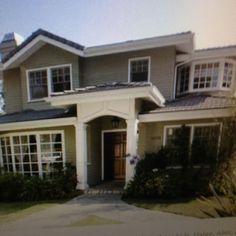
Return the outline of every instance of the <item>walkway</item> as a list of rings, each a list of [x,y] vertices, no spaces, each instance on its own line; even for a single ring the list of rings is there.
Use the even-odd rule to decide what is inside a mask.
[[[196,236],[236,236],[236,222],[235,218],[215,219],[200,220],[189,217],[180,216],[172,214],[147,210],[134,207],[127,204],[120,200],[120,195],[109,195],[100,196],[83,195],[72,200],[66,203],[32,215],[21,220],[0,226],[0,236],[11,236],[22,235],[27,236],[48,235],[53,236],[86,235],[107,235],[111,236],[120,235],[138,235],[187,236],[191,235]],[[208,232],[208,234],[198,234],[196,233]],[[87,226],[93,222],[96,225]],[[189,232],[196,232],[194,234]],[[215,233],[210,235],[209,233]]]

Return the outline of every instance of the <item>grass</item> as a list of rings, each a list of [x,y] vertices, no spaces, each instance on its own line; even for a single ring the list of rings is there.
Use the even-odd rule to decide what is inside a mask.
[[[135,206],[147,209],[166,212],[182,215],[186,216],[190,216],[198,218],[209,218],[209,216],[203,212],[203,211],[216,215],[214,210],[212,207],[205,204],[196,199],[191,199],[173,200],[169,200],[149,199],[125,199],[126,202]],[[212,197],[211,199],[215,202],[216,202]]]
[[[122,222],[114,220],[101,217],[94,215],[89,215],[89,216],[79,221],[72,224],[70,225],[73,226],[77,227],[92,226],[104,225],[113,224],[121,224]]]
[[[4,203],[0,203],[0,224],[2,224],[21,219],[28,216],[32,214],[49,208],[60,204],[61,203],[65,201],[48,201],[46,202],[22,202]]]

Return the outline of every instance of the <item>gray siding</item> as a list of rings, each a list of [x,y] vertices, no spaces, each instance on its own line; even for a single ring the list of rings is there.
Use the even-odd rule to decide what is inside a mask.
[[[128,82],[128,60],[131,58],[149,56],[151,57],[151,64],[150,79],[153,84],[156,85],[163,95],[168,99],[172,98],[173,88],[174,71],[175,61],[175,47],[166,47],[162,48],[136,51],[134,52],[122,53],[110,55],[87,58],[82,59],[81,65],[82,81],[82,86],[86,86],[117,81]]]
[[[14,69],[6,71],[5,71],[3,75],[4,77],[4,84],[3,89],[5,101],[5,110],[7,113],[11,113],[21,111],[22,109],[22,95],[21,86],[20,73],[19,69]]]
[[[27,87],[26,70],[31,69],[43,67],[59,65],[66,64],[72,64],[72,70],[73,88],[75,88],[79,87],[79,57],[71,53],[65,51],[56,47],[50,45],[46,45],[41,48],[34,54],[21,64],[21,81],[22,99],[23,109],[48,109],[50,106],[44,102],[28,102],[27,89]]]

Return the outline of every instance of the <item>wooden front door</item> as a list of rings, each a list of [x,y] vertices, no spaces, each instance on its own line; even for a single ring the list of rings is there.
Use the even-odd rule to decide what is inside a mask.
[[[125,178],[126,157],[125,159],[126,152],[126,132],[111,132],[107,133],[104,133],[104,179],[107,180],[114,180],[112,179],[119,180],[124,180]]]

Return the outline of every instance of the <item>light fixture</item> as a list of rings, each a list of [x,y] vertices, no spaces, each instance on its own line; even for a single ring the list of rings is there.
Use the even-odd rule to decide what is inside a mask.
[[[120,119],[117,117],[113,117],[111,121],[112,127],[114,128],[118,128],[119,127]]]

